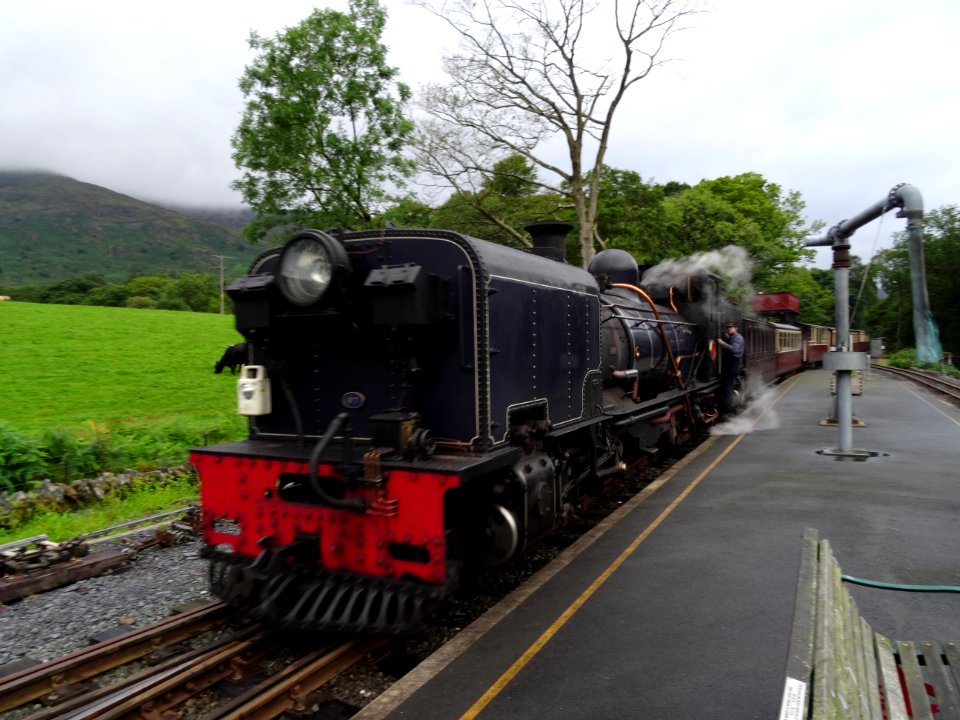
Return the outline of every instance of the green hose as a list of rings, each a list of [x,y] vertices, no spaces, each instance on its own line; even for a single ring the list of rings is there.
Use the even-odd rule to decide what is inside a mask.
[[[915,592],[947,592],[960,593],[960,586],[938,585],[924,585],[893,583],[862,579],[846,575],[841,575],[841,580],[851,583],[875,588]]]

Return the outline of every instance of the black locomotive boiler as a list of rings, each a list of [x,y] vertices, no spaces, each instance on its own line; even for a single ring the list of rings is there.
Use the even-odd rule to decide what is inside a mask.
[[[409,629],[454,586],[463,563],[505,564],[547,533],[607,478],[660,444],[675,442],[717,419],[718,364],[714,342],[726,320],[739,318],[739,310],[721,302],[718,277],[700,272],[667,287],[644,287],[636,262],[623,250],[603,250],[586,271],[563,262],[564,223],[539,223],[529,227],[535,248],[525,252],[440,229],[390,229],[332,234],[307,229],[256,260],[248,273],[227,286],[249,354],[238,381],[238,405],[250,424],[246,440],[195,449],[190,456],[200,475],[203,537],[214,593],[249,613],[287,627],[354,632],[388,632]]]

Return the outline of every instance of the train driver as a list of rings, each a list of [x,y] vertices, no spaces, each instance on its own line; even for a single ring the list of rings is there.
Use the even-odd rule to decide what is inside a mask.
[[[735,414],[736,406],[734,390],[741,371],[745,344],[743,336],[739,334],[737,324],[733,322],[727,322],[725,327],[727,336],[725,341],[722,337],[717,340],[722,349],[720,399],[720,418]]]

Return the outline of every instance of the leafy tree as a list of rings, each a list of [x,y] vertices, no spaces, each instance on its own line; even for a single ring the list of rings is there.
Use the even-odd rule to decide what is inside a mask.
[[[576,215],[582,265],[589,264],[599,240],[596,230],[601,174],[614,118],[627,91],[665,60],[659,56],[667,38],[691,12],[678,0],[637,0],[603,5],[581,0],[530,0],[521,4],[512,0],[459,1],[416,0],[421,5],[448,23],[460,37],[463,53],[444,58],[450,83],[427,87],[419,105],[432,119],[423,125],[415,141],[419,168],[444,180],[457,192],[474,192],[499,160],[516,153],[555,180],[550,189],[567,197]],[[556,136],[566,145],[566,162],[558,162],[544,141]],[[588,46],[596,44],[604,55],[589,56]],[[601,17],[606,8],[612,8],[611,15]]]
[[[164,276],[143,276],[131,278],[126,284],[103,284],[98,275],[88,275],[78,278],[68,278],[37,289],[27,285],[21,288],[11,288],[11,292],[19,301],[36,302],[182,310],[198,312],[219,312],[219,279],[212,273],[187,273],[178,277]]]
[[[257,214],[257,219],[245,228],[245,235],[254,241],[262,238],[273,228],[287,224],[351,227],[368,223],[387,198],[386,184],[400,185],[413,168],[401,151],[414,126],[402,113],[411,91],[396,79],[397,70],[386,64],[386,49],[380,41],[387,17],[377,0],[351,0],[349,12],[317,10],[297,25],[267,39],[253,33],[248,44],[259,54],[239,82],[246,101],[242,120],[232,139],[234,161],[245,172],[233,185]]]
[[[43,303],[62,304],[84,304],[84,298],[89,291],[104,284],[102,277],[96,273],[89,273],[81,277],[68,278],[52,283],[43,288],[38,296],[38,301]]]
[[[127,284],[131,297],[136,296],[151,298],[158,301],[168,286],[174,281],[172,277],[160,275],[153,275],[151,276],[139,276],[130,279]]]
[[[908,248],[905,234],[899,234],[892,248],[880,251],[873,259],[881,287],[885,294],[884,298],[867,313],[867,321],[872,335],[885,337],[888,350],[896,351],[913,344],[912,305]]]
[[[199,312],[219,312],[219,282],[213,274],[203,273],[195,274],[185,274],[171,282],[165,289],[163,294],[157,305],[157,309],[184,310]]]
[[[850,255],[851,265],[849,275],[849,295],[848,302],[851,326],[872,331],[869,317],[878,300],[877,281],[878,269],[872,262],[868,265],[864,264],[858,256]],[[836,324],[835,286],[836,278],[834,269],[811,268],[806,270],[819,292],[812,290],[808,302],[817,314],[822,314],[823,320],[811,320],[806,313],[807,308],[801,301],[801,320],[832,325]],[[795,292],[799,297],[801,292]]]
[[[129,308],[148,309],[153,309],[157,308],[158,302],[155,298],[144,296],[132,296],[128,298],[125,306]]]
[[[873,263],[864,264],[858,256],[851,256],[851,264],[849,276],[849,296],[850,321],[851,327],[869,329],[867,324],[870,311],[878,302],[877,280],[878,268],[874,267]]]
[[[627,250],[642,264],[656,263],[671,254],[670,248],[665,245],[666,237],[665,227],[666,219],[664,204],[665,198],[677,192],[679,188],[645,183],[638,172],[602,166],[599,187],[597,234],[604,238],[607,247]]]
[[[532,222],[543,219],[572,221],[572,213],[564,207],[563,199],[558,196],[545,193],[519,197],[503,196],[483,191],[479,193],[460,192],[455,194],[434,211],[432,218],[434,226],[452,229],[482,239],[514,247],[531,247],[532,241],[523,228]]]
[[[495,163],[488,174],[480,178],[476,186],[453,193],[432,215],[432,221],[435,226],[456,230],[483,239],[515,247],[530,247],[531,239],[523,228],[532,222],[545,219],[574,220],[573,214],[563,197],[551,192],[544,192],[542,187],[536,180],[536,169],[521,155],[509,155]]]
[[[799,266],[793,266],[782,271],[778,276],[775,288],[770,288],[769,292],[788,292],[796,295],[799,301],[800,311],[799,320],[806,323],[833,326],[835,321],[834,308],[834,295],[832,284],[827,286],[817,281],[815,273],[827,271]]]
[[[960,315],[955,311],[960,305],[960,208],[956,205],[947,205],[928,212],[924,219],[924,253],[931,312],[938,322],[942,346],[956,355],[960,355]]]
[[[490,174],[484,178],[483,187],[488,193],[498,195],[502,197],[528,197],[536,193],[538,189],[538,185],[536,168],[521,155],[514,153],[495,163]]]
[[[731,245],[740,247],[747,251],[753,263],[753,282],[759,291],[777,292],[781,275],[791,271],[798,263],[811,257],[813,253],[802,245],[802,238],[817,229],[816,225],[805,229],[801,214],[804,204],[796,192],[784,194],[780,187],[755,173],[745,173],[737,176],[705,180],[692,187],[668,195],[664,200],[664,237],[662,243],[672,256],[688,255],[722,248]]]
[[[85,294],[83,304],[90,305],[120,307],[125,306],[130,296],[130,290],[126,285],[120,284],[110,284],[93,288]]]
[[[925,213],[924,219],[923,250],[925,261],[926,279],[931,311],[938,325],[943,349],[960,356],[960,320],[955,311],[960,298],[960,208],[955,205],[947,205]],[[878,253],[873,261],[881,287],[885,296],[868,309],[866,316],[869,328],[873,334],[885,336],[888,350],[895,351],[915,344],[912,304],[912,284],[908,236],[906,232],[897,234],[892,247]]]
[[[776,284],[780,274],[789,270],[801,261],[812,259],[814,252],[803,245],[803,239],[818,229],[818,224],[806,228],[801,214],[805,206],[799,194],[795,191],[784,193],[780,186],[767,180],[757,173],[745,173],[732,177],[723,177],[702,182],[715,196],[731,204],[742,219],[741,227],[755,229],[758,236],[756,244],[751,246],[746,243],[736,243],[746,246],[755,264],[754,281],[761,288]]]
[[[385,226],[402,227],[432,227],[433,208],[417,199],[412,197],[404,197],[383,211],[374,222],[381,227]]]
[[[43,287],[36,285],[24,285],[20,286],[10,285],[2,285],[0,288],[0,294],[7,295],[14,300],[22,302],[41,302],[40,298],[43,291]]]

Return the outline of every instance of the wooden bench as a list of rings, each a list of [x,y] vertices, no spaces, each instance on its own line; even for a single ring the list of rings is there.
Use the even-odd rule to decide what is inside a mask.
[[[894,720],[960,720],[960,650],[955,642],[926,642],[892,641],[873,630],[860,613],[841,578],[841,572],[827,540],[819,540],[817,531],[808,529],[803,536],[803,545],[780,720],[835,719]]]

